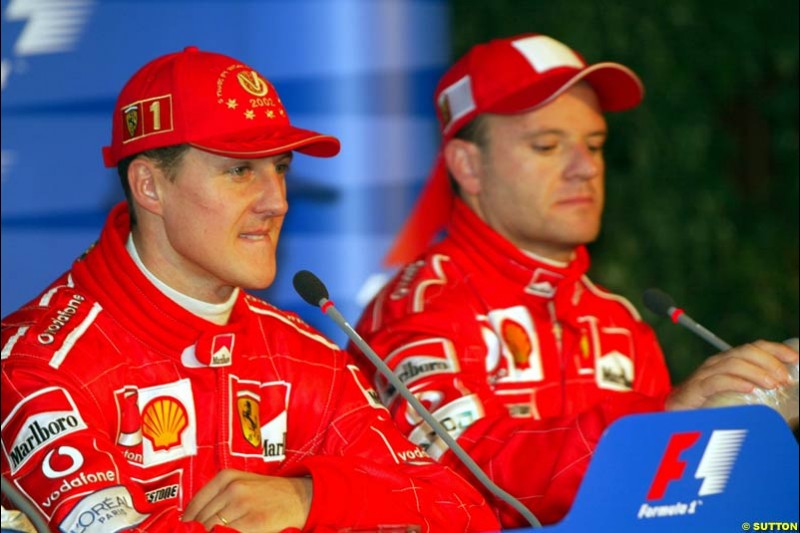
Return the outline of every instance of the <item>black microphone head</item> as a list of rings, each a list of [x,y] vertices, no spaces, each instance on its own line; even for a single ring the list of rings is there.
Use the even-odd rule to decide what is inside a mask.
[[[296,291],[305,301],[314,306],[320,306],[321,300],[328,299],[329,293],[323,282],[314,274],[307,270],[300,270],[293,276],[293,285]]]
[[[648,309],[657,314],[663,316],[670,317],[670,309],[676,307],[672,298],[667,294],[661,290],[656,288],[648,288],[643,293],[643,302]]]

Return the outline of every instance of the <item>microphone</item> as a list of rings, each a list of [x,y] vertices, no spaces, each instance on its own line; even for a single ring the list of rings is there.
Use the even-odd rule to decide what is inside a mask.
[[[386,364],[344,318],[329,298],[329,293],[323,282],[314,274],[306,270],[300,270],[293,276],[293,284],[296,291],[306,302],[321,309],[323,313],[329,316],[360,349],[383,375],[447,445],[478,480],[494,495],[508,504],[518,512],[535,528],[541,528],[542,525],[532,512],[510,494],[495,484],[452,437],[449,433],[421,403],[411,391],[400,381]]]
[[[682,325],[721,351],[726,351],[732,348],[732,346],[698,323],[685,313],[683,309],[677,307],[674,301],[669,295],[657,288],[648,288],[643,293],[643,300],[646,307],[653,312],[661,316],[664,316],[670,319],[675,323]]]

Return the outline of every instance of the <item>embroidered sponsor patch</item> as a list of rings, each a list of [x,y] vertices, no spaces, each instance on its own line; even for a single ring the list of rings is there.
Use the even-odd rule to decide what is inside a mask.
[[[529,311],[523,306],[514,306],[509,308],[491,310],[486,317],[488,324],[484,331],[484,338],[487,349],[486,367],[491,379],[497,383],[541,382],[544,378],[539,338]]]
[[[107,470],[103,471],[98,471],[82,472],[71,477],[67,477],[45,499],[41,504],[45,510],[50,510],[55,508],[62,498],[69,498],[71,491],[82,492],[92,485],[99,483],[119,483],[119,478],[117,474],[114,470]]]
[[[54,308],[45,316],[41,330],[38,331],[36,337],[39,343],[43,345],[51,345],[60,337],[67,335],[62,330],[68,330],[71,324],[73,329],[85,316],[87,311],[85,303],[85,297],[79,294],[73,294],[65,297],[60,297],[52,304]]]
[[[152,478],[144,479],[133,478],[142,489],[149,504],[160,504],[163,502],[168,502],[179,507],[181,501],[183,469],[177,469],[166,474]]]
[[[214,367],[228,366],[231,364],[235,341],[235,335],[231,333],[215,335],[211,343],[211,357],[209,366]]]
[[[531,279],[525,289],[525,292],[544,298],[552,298],[555,294],[556,287],[564,277],[562,274],[543,268],[537,268],[533,273]]]
[[[131,385],[114,391],[119,423],[116,443],[128,461],[136,465],[151,466],[195,455],[197,451],[196,438],[196,412],[190,380],[183,379],[176,382],[141,388]]]
[[[117,419],[119,424],[117,432],[117,446],[121,448],[123,454],[128,461],[137,464],[141,464],[143,460],[142,453],[142,421],[138,403],[138,389],[134,386],[128,386],[114,392],[115,401],[117,409]]]
[[[63,533],[113,533],[127,529],[142,523],[150,515],[141,513],[135,509],[132,497],[128,489],[122,486],[115,486],[91,494],[82,499],[70,512],[59,525],[59,530]]]
[[[623,328],[599,327],[599,344],[600,356],[595,359],[595,379],[598,387],[611,390],[627,391],[632,389],[635,372],[633,357],[634,351],[632,336],[630,330]]]
[[[414,383],[426,377],[439,374],[456,373],[460,368],[453,344],[449,339],[439,337],[416,341],[399,347],[393,351],[385,358],[385,362],[403,384],[411,388]],[[383,375],[375,375],[376,387],[381,398],[386,405],[390,405],[398,395],[396,389]]]
[[[287,382],[279,381],[263,383],[250,380],[241,380],[236,376],[230,375],[230,412],[229,443],[232,455],[253,456],[261,456],[264,462],[275,462],[284,461],[286,454],[286,435],[288,420],[287,412],[291,386]]]
[[[453,439],[457,439],[471,424],[485,415],[483,407],[476,395],[470,394],[448,403],[431,414],[445,428]],[[409,439],[425,451],[428,455],[437,460],[449,449],[445,442],[436,434],[428,424],[423,422],[410,433]]]
[[[600,357],[597,361],[596,375],[598,386],[605,389],[624,391],[632,390],[633,380],[633,363],[630,358],[615,350]]]
[[[373,408],[382,409],[386,409],[384,405],[381,403],[376,391],[367,385],[366,380],[357,365],[347,365],[347,368],[350,372],[353,379],[367,401]]]
[[[58,387],[49,387],[30,395],[22,400],[2,423],[2,448],[9,462],[12,476],[43,448],[59,440],[65,436],[87,428],[73,400],[67,391]]]
[[[130,103],[130,104],[121,108],[119,118],[122,122],[123,144],[150,135],[168,132],[173,130],[172,96],[168,94]]]
[[[108,453],[94,453],[91,462],[84,455],[85,451],[102,449],[90,432],[83,431],[55,444],[48,446],[14,477],[13,481],[43,516],[48,519],[57,514],[60,507],[68,503],[71,498],[79,497],[91,492],[120,484],[119,469]]]

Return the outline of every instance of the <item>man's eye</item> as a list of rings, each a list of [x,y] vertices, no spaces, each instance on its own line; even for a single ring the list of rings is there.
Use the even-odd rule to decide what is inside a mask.
[[[603,145],[599,145],[591,146],[591,145],[588,147],[589,151],[590,151],[594,153],[602,153],[604,148]]]
[[[232,175],[238,177],[244,177],[250,170],[251,169],[247,166],[239,166],[235,167],[232,167],[228,172]]]
[[[547,144],[549,145],[534,145],[533,147],[534,151],[538,152],[539,153],[550,153],[556,150],[557,149],[557,145],[555,144],[551,144],[553,145]]]
[[[282,174],[286,174],[289,172],[290,168],[290,164],[288,163],[280,163],[276,165],[276,169],[278,173]]]

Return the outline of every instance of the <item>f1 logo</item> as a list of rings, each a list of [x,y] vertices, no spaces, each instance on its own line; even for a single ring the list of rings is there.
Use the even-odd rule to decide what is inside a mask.
[[[747,432],[746,430],[714,430],[699,462],[694,478],[703,480],[698,495],[702,496],[716,494],[723,492]],[[663,498],[669,484],[683,478],[687,465],[687,461],[681,459],[681,455],[687,450],[695,445],[702,435],[700,431],[674,434],[670,439],[650,487],[647,496],[647,500],[659,500]]]

